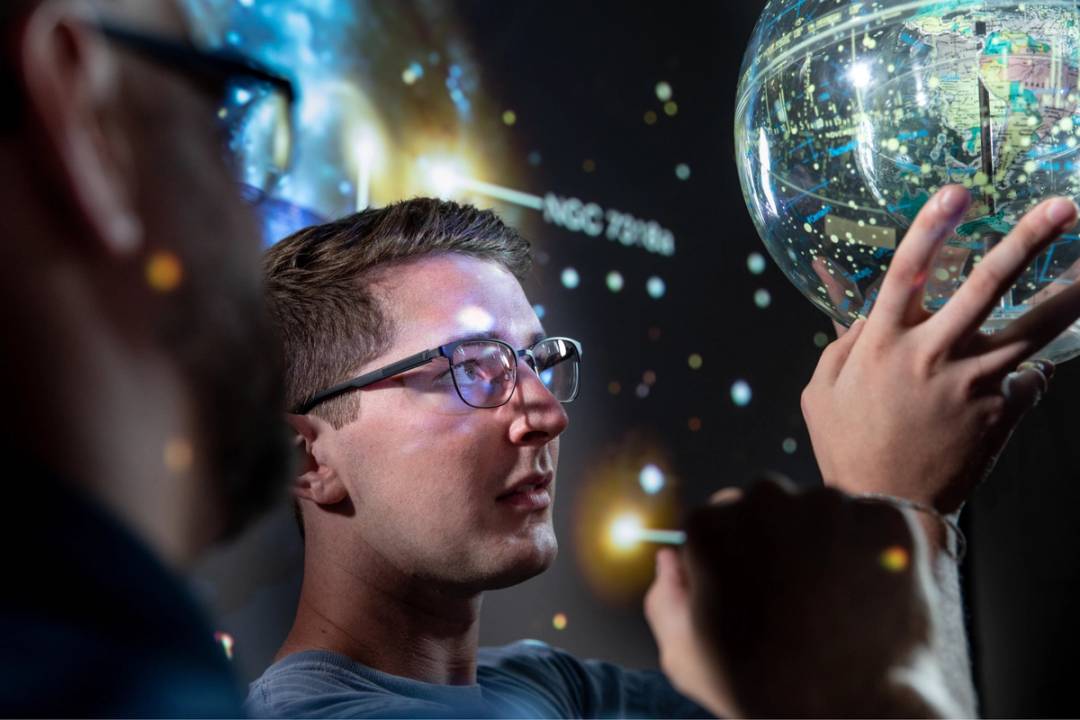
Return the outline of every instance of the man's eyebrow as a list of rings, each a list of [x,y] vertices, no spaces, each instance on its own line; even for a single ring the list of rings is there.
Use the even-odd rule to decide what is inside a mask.
[[[484,340],[493,339],[502,341],[514,345],[500,332],[496,330],[490,331],[466,333],[452,337],[446,344],[451,344],[457,342],[473,340]],[[542,330],[531,334],[528,345],[531,346],[543,339],[547,337],[546,333]]]

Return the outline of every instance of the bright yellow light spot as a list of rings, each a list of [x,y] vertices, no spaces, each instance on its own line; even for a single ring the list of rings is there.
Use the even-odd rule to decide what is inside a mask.
[[[168,441],[165,446],[163,452],[163,460],[166,467],[169,471],[179,474],[184,473],[190,470],[193,463],[194,453],[191,443],[186,438],[173,438]]]
[[[149,259],[146,265],[146,278],[149,285],[155,290],[161,292],[169,292],[176,289],[180,285],[183,275],[182,262],[173,254],[166,251],[156,251]]]
[[[650,125],[654,125],[657,121],[658,118],[656,112],[649,110],[644,113],[644,117],[643,117],[645,124]]]
[[[617,517],[611,525],[610,538],[615,547],[621,550],[631,550],[639,542],[642,529],[641,518],[634,514],[627,513]]]
[[[688,363],[690,368],[696,370],[701,368],[703,364],[703,359],[701,355],[697,353],[692,353],[688,359]]]
[[[561,612],[553,615],[552,624],[555,629],[561,631],[567,627],[568,619],[566,614]]]
[[[678,111],[678,104],[674,101],[669,101],[664,104],[664,112],[669,116],[675,116]]]
[[[504,111],[502,115],[502,120],[505,125],[509,126],[513,126],[516,122],[517,118],[516,114],[513,110],[509,110]]]
[[[910,560],[909,554],[907,550],[900,546],[891,546],[882,552],[880,556],[880,563],[883,568],[891,572],[897,573],[902,572],[909,566]]]

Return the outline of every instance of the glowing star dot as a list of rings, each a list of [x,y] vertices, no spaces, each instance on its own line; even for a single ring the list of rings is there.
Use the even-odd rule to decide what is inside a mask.
[[[754,299],[755,305],[759,308],[764,309],[770,306],[771,302],[771,295],[767,289],[758,289],[754,295]]]
[[[554,615],[552,621],[552,625],[554,629],[560,631],[565,630],[568,624],[568,619],[566,614],[561,612]]]
[[[795,439],[788,437],[783,440],[782,444],[782,448],[785,453],[790,455],[794,453],[797,449],[797,443]]]
[[[910,560],[909,553],[904,547],[898,546],[891,546],[883,551],[880,556],[879,560],[882,567],[890,572],[897,573],[903,572],[909,566]]]
[[[580,283],[580,276],[577,270],[572,267],[566,267],[561,274],[561,281],[564,287],[568,289],[575,289]]]
[[[583,171],[587,173],[593,173],[596,169],[596,162],[592,159],[587,159],[583,161],[582,166]]]
[[[688,364],[691,369],[696,370],[700,369],[703,364],[703,359],[701,355],[697,353],[692,353],[688,358]]]
[[[731,387],[731,398],[735,405],[742,407],[747,406],[750,402],[752,398],[752,390],[749,384],[744,380],[737,380]]]
[[[747,259],[747,267],[750,272],[755,275],[759,275],[763,273],[766,267],[766,262],[764,257],[760,254],[755,252],[750,254]]]
[[[508,126],[512,126],[516,123],[517,117],[515,111],[507,109],[509,110],[504,111],[502,115],[502,120],[504,124]]]
[[[813,335],[813,341],[816,347],[823,348],[827,346],[829,342],[828,334],[819,331]]]
[[[639,474],[639,483],[643,491],[647,494],[654,495],[661,491],[665,485],[665,477],[663,472],[654,464],[647,464],[641,470]]]
[[[181,438],[173,438],[167,442],[163,450],[163,462],[167,469],[174,473],[184,473],[190,470],[193,463],[194,453],[191,443],[187,439]]]
[[[663,102],[669,101],[672,97],[673,93],[671,85],[665,81],[662,81],[656,84],[655,91],[657,99]]]
[[[657,276],[651,276],[646,283],[646,290],[649,296],[654,299],[659,299],[663,297],[666,291],[666,286],[663,280]]]
[[[688,429],[692,432],[696,432],[700,430],[702,426],[702,422],[700,418],[696,417],[691,417],[688,421]]]
[[[183,270],[181,262],[175,255],[166,251],[158,251],[151,256],[146,265],[146,278],[149,285],[155,290],[161,292],[168,292],[176,289],[181,283],[183,276]]]
[[[216,642],[221,645],[228,660],[233,660],[235,643],[233,637],[228,633],[219,631],[214,634],[215,643]]]
[[[606,277],[606,285],[611,292],[616,293],[622,290],[624,286],[624,277],[617,271],[610,271]]]
[[[658,118],[656,112],[649,110],[644,113],[643,119],[646,125],[654,125],[657,121]]]
[[[611,541],[617,548],[625,550],[633,548],[639,541],[642,529],[642,523],[640,518],[632,513],[618,516],[611,525],[610,534]]]
[[[684,163],[680,163],[676,165],[675,170],[676,177],[680,180],[686,181],[691,177],[691,170],[688,164]]]
[[[543,319],[546,313],[545,307],[541,304],[537,304],[532,307],[538,319]]]

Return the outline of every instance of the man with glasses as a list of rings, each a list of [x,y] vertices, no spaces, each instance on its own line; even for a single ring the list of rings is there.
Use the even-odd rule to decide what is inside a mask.
[[[0,606],[0,714],[7,716],[235,716],[241,701],[220,646],[177,574],[210,542],[234,533],[271,501],[288,464],[288,443],[280,421],[280,382],[257,269],[260,236],[242,201],[238,183],[269,182],[282,168],[235,176],[220,153],[231,137],[218,120],[243,113],[229,104],[237,86],[288,115],[293,89],[288,81],[240,57],[197,49],[187,38],[187,25],[177,6],[164,0],[5,0],[0,9],[4,56],[0,77],[6,100],[0,136],[4,241],[2,250],[4,447],[8,470],[3,542],[5,591]],[[283,116],[269,133],[278,161],[287,162],[290,125]]]
[[[255,716],[356,715],[377,717],[486,716],[696,716],[702,710],[675,692],[659,672],[630,672],[606,663],[584,662],[545,645],[520,643],[497,649],[477,648],[483,591],[515,585],[547,569],[557,553],[552,518],[560,435],[569,422],[562,405],[577,397],[582,347],[575,339],[547,335],[520,286],[531,264],[528,243],[490,212],[430,199],[415,199],[301,231],[271,248],[265,264],[270,308],[284,343],[287,397],[301,459],[294,490],[306,545],[303,588],[294,624],[274,664],[251,688],[247,710]]]

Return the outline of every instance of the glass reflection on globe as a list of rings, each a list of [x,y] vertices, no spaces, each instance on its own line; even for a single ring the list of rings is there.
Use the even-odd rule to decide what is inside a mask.
[[[870,311],[894,250],[920,208],[942,184],[959,183],[971,189],[973,207],[937,257],[927,285],[926,307],[934,310],[944,304],[982,258],[1032,206],[1051,195],[1080,195],[1080,10],[1075,2],[929,1],[769,0],[755,29],[743,65],[737,99],[736,146],[742,190],[758,230],[781,269],[814,304],[845,325]],[[983,330],[995,331],[1068,285],[1080,274],[1080,244],[1075,233],[1056,241],[1026,270],[995,310]],[[1039,355],[1060,361],[1080,354],[1080,326],[1075,325]]]

